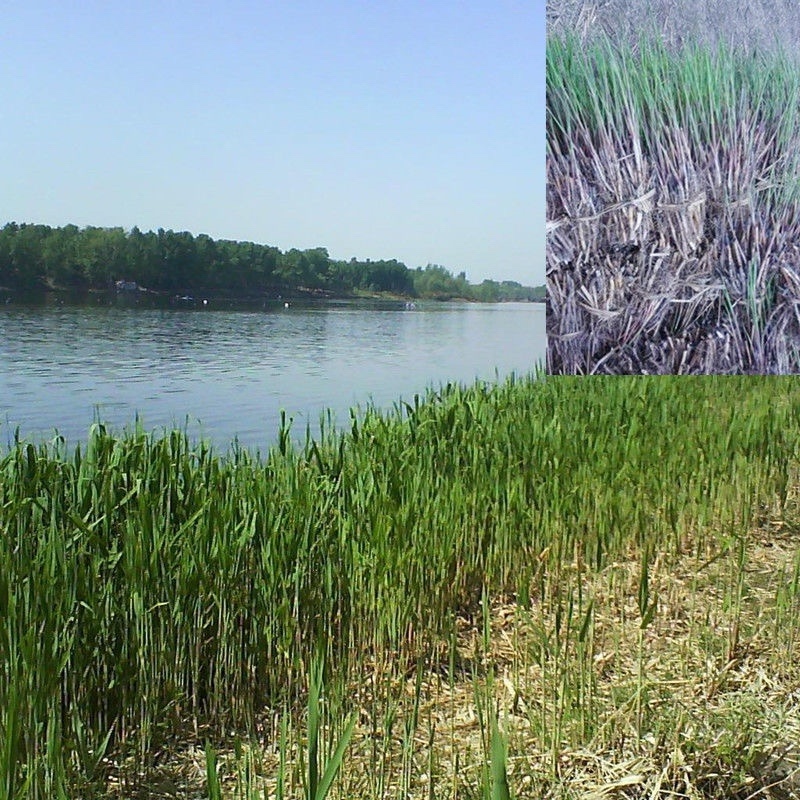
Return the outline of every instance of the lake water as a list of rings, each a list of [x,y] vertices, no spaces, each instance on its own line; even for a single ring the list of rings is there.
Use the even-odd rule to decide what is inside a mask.
[[[405,310],[402,303],[351,302],[277,306],[268,310],[160,309],[123,308],[115,306],[0,306],[0,450],[10,443],[18,426],[22,437],[40,441],[60,432],[70,444],[84,440],[91,423],[98,418],[117,430],[134,423],[137,413],[146,430],[188,426],[190,435],[208,438],[225,451],[236,436],[243,445],[264,451],[274,443],[282,409],[294,418],[293,431],[302,438],[308,423],[316,433],[321,413],[330,408],[339,424],[349,423],[349,408],[371,402],[385,409],[432,386],[527,373],[546,358],[545,305],[537,304],[420,303],[415,310]]]

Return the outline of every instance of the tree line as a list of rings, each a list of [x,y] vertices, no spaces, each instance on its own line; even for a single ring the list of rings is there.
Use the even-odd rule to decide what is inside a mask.
[[[116,281],[124,280],[160,293],[250,297],[301,290],[343,294],[371,292],[440,299],[462,298],[486,301],[542,299],[545,287],[526,287],[514,281],[488,281],[475,285],[468,283],[464,271],[455,276],[440,264],[411,269],[398,260],[334,260],[323,247],[282,251],[276,247],[248,242],[214,239],[207,235],[162,230],[143,232],[137,229],[65,226],[61,227],[10,222],[0,229],[0,287],[24,291],[63,288],[87,290],[113,289]]]

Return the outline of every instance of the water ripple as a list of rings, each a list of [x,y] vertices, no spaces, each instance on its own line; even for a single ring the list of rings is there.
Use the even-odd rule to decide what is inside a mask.
[[[97,415],[116,428],[131,425],[138,414],[147,427],[158,428],[200,419],[195,426],[225,449],[237,434],[243,443],[264,448],[274,440],[281,408],[295,417],[295,429],[317,428],[320,414],[327,406],[346,424],[350,407],[370,400],[387,407],[430,386],[531,370],[545,355],[545,307],[531,304],[488,306],[426,303],[413,313],[337,303],[330,306],[275,312],[148,310],[101,307],[22,308],[11,305],[0,308],[0,431],[0,443],[17,424],[23,435],[47,438],[56,428],[71,441],[81,440]]]

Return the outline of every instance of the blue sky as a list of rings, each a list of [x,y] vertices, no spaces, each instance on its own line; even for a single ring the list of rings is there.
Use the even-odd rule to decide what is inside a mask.
[[[544,283],[544,0],[325,2],[26,2],[5,3],[0,38],[0,142],[4,165],[0,204],[0,221],[174,229],[270,244],[281,248],[326,246],[334,258],[398,258],[411,267],[437,262],[477,283],[486,277]]]

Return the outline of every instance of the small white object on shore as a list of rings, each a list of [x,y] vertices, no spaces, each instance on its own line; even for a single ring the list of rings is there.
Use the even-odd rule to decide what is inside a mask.
[[[290,306],[289,302],[285,302],[284,304],[284,308],[288,309]]]

